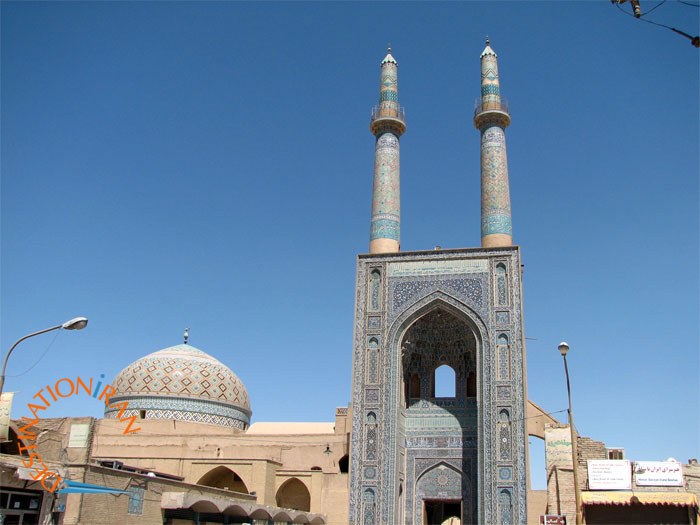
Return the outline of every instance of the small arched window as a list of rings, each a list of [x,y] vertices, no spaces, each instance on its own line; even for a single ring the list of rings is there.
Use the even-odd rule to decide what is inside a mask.
[[[444,364],[436,368],[434,376],[434,397],[452,398],[456,397],[456,374],[453,368],[448,365]]]

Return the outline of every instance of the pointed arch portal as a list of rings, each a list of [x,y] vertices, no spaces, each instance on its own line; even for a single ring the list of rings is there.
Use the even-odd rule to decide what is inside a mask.
[[[400,339],[401,381],[405,398],[404,429],[406,437],[407,493],[404,512],[413,524],[473,523],[477,522],[476,503],[476,486],[472,487],[470,480],[476,478],[478,413],[475,387],[477,372],[478,335],[468,320],[450,307],[437,300],[419,311]]]
[[[276,502],[278,507],[303,511],[310,511],[310,493],[305,484],[296,478],[291,478],[283,483],[277,491]]]
[[[241,493],[247,494],[250,492],[242,479],[236,472],[225,466],[220,466],[211,470],[201,477],[197,484],[217,488],[228,490]]]

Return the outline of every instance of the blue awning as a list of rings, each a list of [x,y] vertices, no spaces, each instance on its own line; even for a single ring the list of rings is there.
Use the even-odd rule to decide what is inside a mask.
[[[69,480],[65,480],[63,487],[56,492],[59,494],[80,493],[87,494],[130,494],[130,492],[115,488],[85,483]]]

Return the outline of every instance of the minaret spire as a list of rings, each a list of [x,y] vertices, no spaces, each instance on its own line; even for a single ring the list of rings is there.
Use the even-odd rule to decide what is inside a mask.
[[[497,56],[491,47],[487,36],[486,46],[480,56],[481,62],[481,100],[475,111],[474,124],[481,134],[481,247],[512,246],[512,226],[508,170],[506,150],[505,129],[510,123],[510,116],[506,105],[501,99],[498,71]]]
[[[399,139],[406,129],[404,110],[398,104],[397,62],[392,55],[389,43],[387,54],[381,63],[381,71],[379,105],[373,108],[371,118],[370,129],[376,138],[371,227],[370,236],[370,253],[385,253],[398,252],[400,247],[400,170]]]

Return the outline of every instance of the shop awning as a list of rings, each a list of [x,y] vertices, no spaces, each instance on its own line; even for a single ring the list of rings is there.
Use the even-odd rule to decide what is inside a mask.
[[[85,494],[130,494],[130,492],[115,488],[85,483],[69,480],[65,480],[64,486],[58,490],[58,494],[78,493]]]
[[[581,493],[581,499],[582,505],[627,505],[638,504],[661,505],[684,506],[697,507],[699,502],[696,494],[684,492],[643,492],[621,491],[590,491]]]

